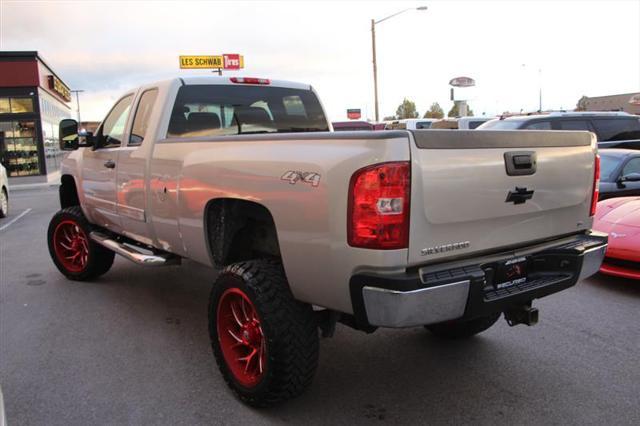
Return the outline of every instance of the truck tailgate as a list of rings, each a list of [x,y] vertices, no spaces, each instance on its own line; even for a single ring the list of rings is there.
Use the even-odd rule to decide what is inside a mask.
[[[532,242],[589,229],[592,221],[589,215],[593,186],[596,147],[595,136],[588,132],[558,131],[483,131],[422,130],[413,132],[411,210],[409,253],[409,264],[417,264],[520,246]]]

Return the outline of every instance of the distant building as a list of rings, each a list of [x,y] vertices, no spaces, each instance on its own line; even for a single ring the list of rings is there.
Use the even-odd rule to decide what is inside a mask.
[[[632,93],[593,97],[585,97],[581,99],[582,107],[587,111],[622,111],[634,114],[640,114],[640,92]]]
[[[63,81],[44,61],[36,51],[0,51],[0,160],[5,167],[11,180],[15,182],[44,182],[58,171],[63,155],[58,146],[58,125],[60,120],[71,116],[70,102],[71,98],[70,89]]]

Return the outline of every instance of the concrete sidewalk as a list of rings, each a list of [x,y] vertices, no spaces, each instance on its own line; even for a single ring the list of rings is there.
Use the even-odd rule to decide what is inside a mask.
[[[13,184],[9,180],[9,192],[17,191],[37,189],[47,188],[52,187],[56,187],[60,185],[60,171],[52,173],[48,176],[46,182],[29,183],[19,184]]]

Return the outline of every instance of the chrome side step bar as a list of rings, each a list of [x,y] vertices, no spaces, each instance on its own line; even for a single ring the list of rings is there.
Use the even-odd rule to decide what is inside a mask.
[[[129,243],[116,241],[107,235],[97,231],[91,231],[90,236],[91,240],[137,264],[145,266],[163,266],[180,264],[180,257],[167,253],[158,253]]]

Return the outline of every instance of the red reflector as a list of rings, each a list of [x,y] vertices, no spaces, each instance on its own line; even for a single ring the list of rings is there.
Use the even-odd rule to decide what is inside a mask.
[[[590,216],[595,216],[596,212],[597,204],[599,196],[600,171],[600,157],[597,153],[595,157],[594,170],[594,179],[593,184],[592,197],[590,211]]]
[[[267,79],[250,77],[232,77],[231,76],[230,81],[234,83],[247,84],[252,84],[269,85],[271,80]]]
[[[410,162],[394,162],[379,164],[363,168],[355,172],[351,179],[349,189],[348,219],[347,232],[349,245],[355,247],[386,250],[407,248],[409,237],[410,177]]]

